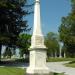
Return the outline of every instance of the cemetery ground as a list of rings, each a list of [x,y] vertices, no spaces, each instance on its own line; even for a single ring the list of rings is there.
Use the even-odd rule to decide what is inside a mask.
[[[0,67],[0,75],[24,75],[25,73],[25,69],[23,69],[12,67]]]
[[[25,73],[27,72],[25,71],[27,70],[18,68],[8,67],[1,67],[0,70],[0,75],[27,75]],[[62,73],[60,74],[54,73],[54,75],[64,75]]]
[[[26,70],[24,69],[26,68],[23,68],[28,66],[28,59],[24,60],[26,59],[19,59],[13,60],[9,59],[11,60],[7,60],[5,61],[3,60],[0,65],[0,75],[25,75]],[[70,67],[75,67],[75,58],[49,58],[48,57],[47,62],[55,62],[53,63],[58,62],[71,61],[68,63],[63,65]],[[54,73],[54,75],[62,75],[64,74],[60,74]]]
[[[72,67],[75,68],[75,61],[71,61],[73,62],[68,62],[70,63],[64,64],[68,67]]]

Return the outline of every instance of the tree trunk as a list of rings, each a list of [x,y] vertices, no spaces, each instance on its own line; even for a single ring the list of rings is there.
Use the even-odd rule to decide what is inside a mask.
[[[64,58],[66,58],[66,53],[64,51]]]
[[[0,62],[1,60],[1,54],[2,44],[0,44]]]
[[[57,52],[55,52],[55,58],[57,58]]]
[[[51,54],[52,59],[54,56],[52,51]]]

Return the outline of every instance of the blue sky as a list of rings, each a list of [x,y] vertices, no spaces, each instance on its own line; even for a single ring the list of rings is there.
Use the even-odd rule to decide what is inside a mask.
[[[41,20],[42,30],[44,35],[48,33],[49,32],[53,32],[57,33],[58,31],[58,27],[60,26],[61,22],[61,17],[66,16],[67,16],[71,9],[71,7],[70,0],[40,0],[41,2],[40,6],[41,4]],[[28,23],[30,27],[33,27],[33,16],[35,15],[29,15],[27,19],[28,19]],[[31,1],[33,0],[29,0]],[[33,29],[32,28],[32,30],[33,30]],[[32,31],[31,30],[31,32],[32,32]]]

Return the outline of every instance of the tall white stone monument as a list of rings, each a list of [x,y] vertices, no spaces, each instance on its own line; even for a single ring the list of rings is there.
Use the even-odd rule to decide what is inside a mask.
[[[38,75],[43,74],[41,75],[47,74],[45,75],[49,74],[49,70],[47,66],[46,65],[46,56],[47,58],[46,53],[46,46],[44,44],[44,38],[41,30],[41,26],[40,13],[40,0],[35,0],[35,4],[34,13],[34,25],[33,34],[31,40],[31,47],[29,48],[30,52],[30,65],[27,69],[27,71],[26,69],[27,74],[40,74]]]

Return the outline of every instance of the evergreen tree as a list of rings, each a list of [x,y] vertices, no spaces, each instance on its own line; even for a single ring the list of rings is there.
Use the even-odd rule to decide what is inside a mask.
[[[24,8],[27,2],[27,0],[0,0],[0,52],[1,50],[1,46],[3,45],[7,45],[12,46],[16,45],[16,43],[18,39],[20,33],[24,31],[26,31],[26,32],[30,30],[30,28],[28,28],[27,21],[25,20],[24,22],[23,17],[24,16],[26,16],[29,12],[26,10],[24,9],[23,11],[23,6]]]

